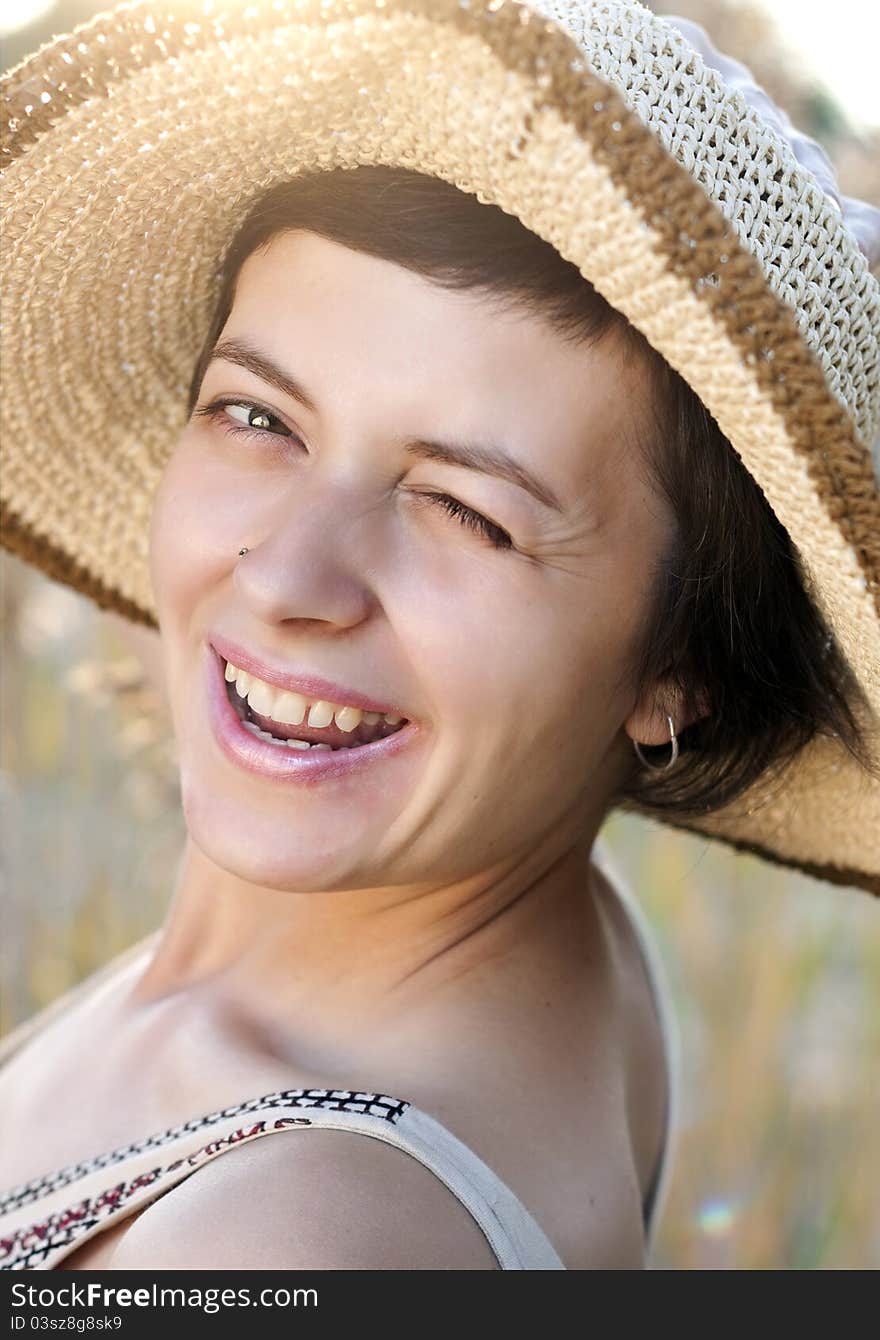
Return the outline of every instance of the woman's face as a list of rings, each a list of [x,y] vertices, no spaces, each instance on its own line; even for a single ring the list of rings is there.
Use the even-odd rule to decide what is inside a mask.
[[[624,727],[637,706],[628,679],[647,606],[652,566],[672,536],[672,517],[641,477],[636,439],[645,375],[614,338],[580,350],[528,315],[501,314],[478,296],[441,290],[405,269],[303,232],[280,235],[246,261],[220,342],[250,347],[304,388],[310,407],[227,355],[208,364],[195,410],[227,396],[241,406],[193,416],[177,443],[156,495],[151,534],[151,568],[180,763],[184,809],[192,839],[218,866],[261,886],[290,889],[354,888],[460,879],[578,833],[600,813],[633,754]],[[206,645],[225,637],[277,670],[318,675],[395,706],[418,726],[398,753],[319,783],[257,775],[229,759],[214,734],[208,705]],[[502,455],[508,466],[462,464],[411,446],[427,440]],[[487,535],[457,514],[463,507],[492,523]],[[272,416],[246,433],[248,404]]]

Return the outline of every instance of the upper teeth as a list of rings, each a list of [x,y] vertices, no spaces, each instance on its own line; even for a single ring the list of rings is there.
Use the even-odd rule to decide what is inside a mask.
[[[375,724],[383,719],[390,724],[396,724],[404,719],[400,714],[371,712],[348,705],[342,705],[324,700],[311,701],[297,693],[280,689],[227,662],[224,676],[228,682],[235,681],[238,695],[245,697],[254,711],[283,724],[301,725],[308,712],[306,724],[311,727],[326,727],[334,720],[343,732],[353,732],[363,720],[368,724]]]

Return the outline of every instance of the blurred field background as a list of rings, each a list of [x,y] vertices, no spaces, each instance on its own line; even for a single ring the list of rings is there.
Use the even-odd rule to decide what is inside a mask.
[[[602,832],[611,853],[648,915],[669,976],[684,1050],[676,1165],[652,1260],[657,1268],[875,1268],[880,1265],[880,1145],[877,1134],[880,1085],[880,904],[868,894],[819,882],[631,816],[612,814]],[[6,1032],[162,922],[183,837],[175,748],[160,677],[156,634],[126,624],[3,553],[0,706],[3,878],[0,953],[0,1033]],[[704,23],[718,47],[749,64],[758,80],[827,151],[837,167],[842,191],[880,204],[880,101],[871,119],[853,113],[822,79],[822,66],[792,55],[796,33],[758,6],[707,0],[652,6]],[[44,41],[98,11],[101,4],[50,2],[41,17],[6,34],[0,64],[5,69]],[[873,8],[840,4],[832,12],[850,26],[854,48],[870,41]]]

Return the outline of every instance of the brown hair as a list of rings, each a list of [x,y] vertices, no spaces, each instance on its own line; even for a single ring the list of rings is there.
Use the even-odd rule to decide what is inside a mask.
[[[280,232],[304,229],[363,253],[401,265],[444,288],[482,293],[504,307],[532,313],[573,343],[589,345],[617,330],[648,364],[652,394],[647,416],[651,429],[641,435],[644,464],[654,487],[669,500],[676,520],[675,540],[648,578],[654,588],[641,653],[634,673],[634,693],[665,679],[688,702],[700,690],[710,712],[678,733],[681,761],[666,774],[645,769],[638,762],[612,802],[631,799],[663,816],[696,817],[735,800],[762,775],[779,774],[818,733],[836,736],[864,769],[872,772],[869,750],[851,705],[862,691],[808,591],[806,573],[787,533],[731,445],[690,387],[572,264],[513,217],[442,180],[399,167],[366,166],[315,172],[275,185],[252,204],[219,265],[217,307],[190,384],[189,409],[193,410],[210,355],[231,311],[238,274],[248,256]],[[665,761],[669,746],[658,747],[659,761]]]

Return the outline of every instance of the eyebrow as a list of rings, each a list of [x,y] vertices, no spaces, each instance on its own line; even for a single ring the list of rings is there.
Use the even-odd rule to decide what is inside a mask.
[[[242,367],[251,372],[289,397],[299,402],[313,415],[318,416],[317,406],[302,385],[266,355],[244,341],[235,339],[226,339],[218,343],[213,350],[207,366],[213,361],[224,360]]]
[[[525,490],[546,506],[558,512],[564,512],[562,503],[550,486],[517,460],[503,447],[464,441],[452,443],[422,438],[406,440],[403,450],[415,457],[434,460],[502,478]],[[302,384],[265,354],[241,339],[226,339],[216,344],[206,367],[216,360],[225,360],[244,368],[303,406],[310,413],[318,417],[317,405]]]

